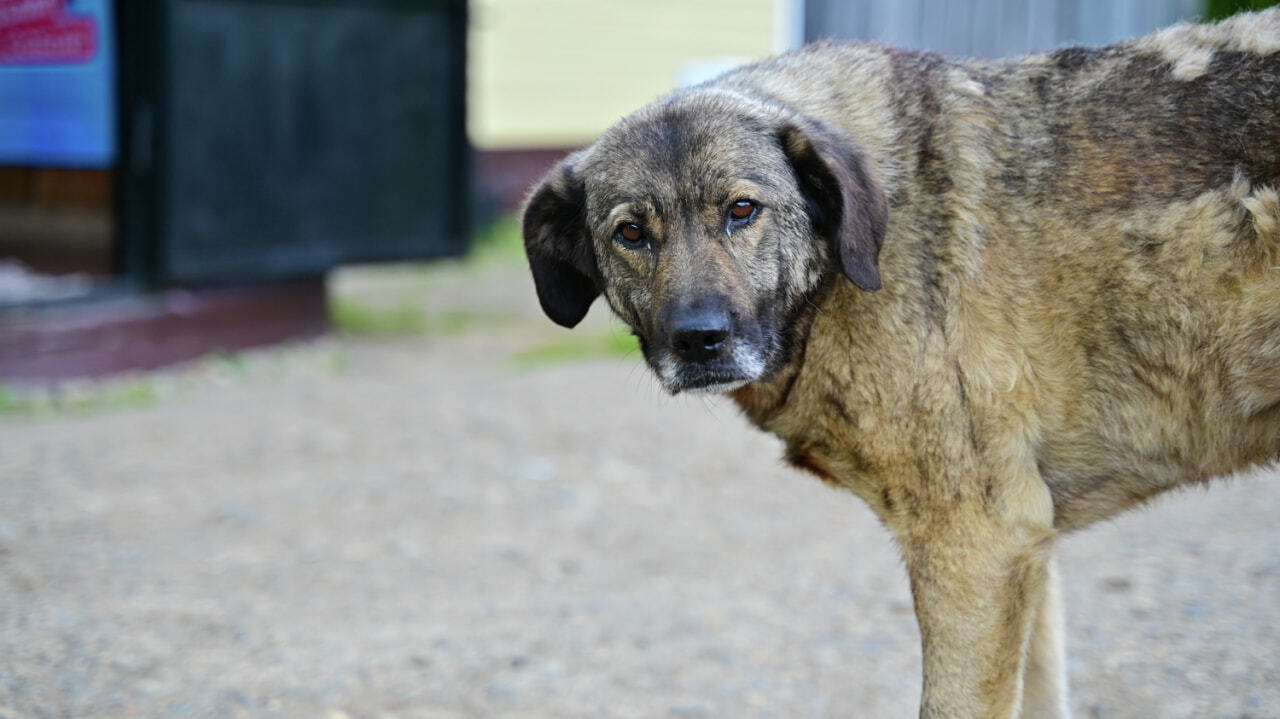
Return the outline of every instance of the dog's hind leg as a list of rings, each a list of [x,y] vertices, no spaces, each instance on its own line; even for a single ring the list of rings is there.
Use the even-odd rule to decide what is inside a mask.
[[[1032,631],[1024,680],[1022,719],[1069,719],[1070,713],[1067,701],[1067,687],[1065,670],[1063,616],[1061,601],[1061,589],[1056,559],[1050,558],[1049,574]]]

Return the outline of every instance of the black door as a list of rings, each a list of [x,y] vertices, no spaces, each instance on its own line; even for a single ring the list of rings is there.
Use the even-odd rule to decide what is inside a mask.
[[[463,252],[468,198],[467,148],[464,125],[466,1],[422,0],[157,0],[121,3],[122,262],[126,271],[159,285],[257,280],[318,275],[340,263],[433,257]]]

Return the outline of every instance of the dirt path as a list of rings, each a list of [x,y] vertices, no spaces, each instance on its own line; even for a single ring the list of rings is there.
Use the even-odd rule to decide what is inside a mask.
[[[665,398],[634,358],[586,350],[538,354],[572,338],[539,319],[522,272],[502,271],[433,278],[428,287],[368,272],[339,278],[343,290],[370,301],[381,293],[488,318],[474,326],[399,338],[344,338],[149,375],[144,407],[102,405],[90,412],[0,416],[0,717],[546,717],[902,717],[915,715],[919,677],[917,638],[904,577],[887,535],[860,502],[782,466],[775,441],[747,427],[728,405]],[[1280,717],[1280,478],[1268,475],[1189,492],[1066,540],[1064,554],[1074,707],[1081,718]],[[598,318],[585,334],[608,332]]]

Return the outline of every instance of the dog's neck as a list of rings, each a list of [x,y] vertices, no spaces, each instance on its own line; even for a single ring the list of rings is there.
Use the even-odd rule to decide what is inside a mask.
[[[752,382],[732,392],[730,396],[748,418],[757,426],[766,429],[769,421],[773,417],[785,406],[791,390],[802,366],[804,350],[802,345],[798,350],[800,358],[789,363],[772,380]]]
[[[828,278],[823,285],[799,310],[790,327],[790,339],[791,355],[786,364],[769,379],[750,383],[728,394],[749,419],[760,428],[768,430],[770,421],[787,405],[792,390],[805,362],[806,350],[814,320],[831,291],[832,278]]]

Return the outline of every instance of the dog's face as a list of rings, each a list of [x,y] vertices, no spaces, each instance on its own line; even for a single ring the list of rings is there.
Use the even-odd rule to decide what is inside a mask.
[[[880,288],[877,258],[887,219],[885,195],[867,169],[859,147],[848,135],[822,123],[726,91],[702,89],[679,95],[635,113],[607,132],[596,144],[564,160],[532,193],[522,221],[525,244],[542,307],[554,321],[569,328],[577,324],[600,292],[639,338],[646,359],[668,391],[728,391],[775,374],[789,360],[794,326],[808,299],[831,274],[836,253],[846,277],[866,291]]]

